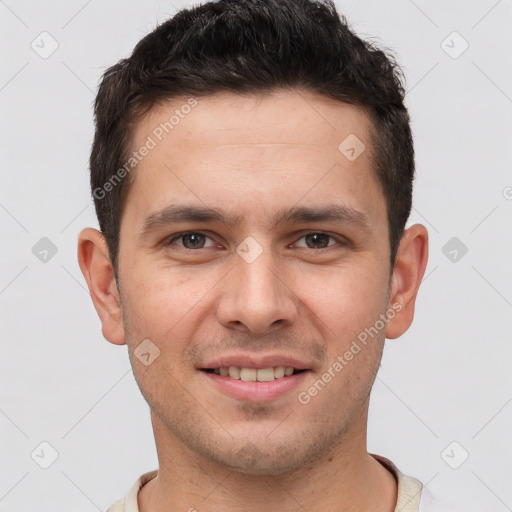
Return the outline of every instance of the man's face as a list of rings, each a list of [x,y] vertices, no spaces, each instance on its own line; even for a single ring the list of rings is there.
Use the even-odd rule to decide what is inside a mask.
[[[271,95],[239,96],[225,93],[201,99],[159,142],[153,131],[187,101],[176,101],[154,109],[137,125],[132,149],[142,147],[150,135],[157,144],[136,168],[123,214],[120,237],[119,284],[125,332],[135,376],[161,433],[200,455],[242,471],[277,473],[300,467],[324,454],[339,441],[364,435],[368,397],[380,360],[385,333],[379,320],[388,308],[390,270],[386,201],[373,172],[369,120],[362,110],[307,92],[280,92]],[[175,218],[170,210],[186,207],[215,210],[239,223],[228,226],[217,220]],[[299,208],[339,213],[338,217],[291,216],[282,215]],[[355,151],[340,144],[350,135],[357,137],[367,148],[354,160]],[[357,336],[376,325],[379,331],[362,344]],[[145,339],[151,356],[136,357],[134,352]],[[281,366],[303,371],[283,376]],[[228,366],[242,368],[239,380],[236,369],[225,375]],[[148,366],[142,362],[158,353],[155,347],[161,352]],[[316,393],[309,389],[320,379]],[[343,357],[350,350],[354,357]]]

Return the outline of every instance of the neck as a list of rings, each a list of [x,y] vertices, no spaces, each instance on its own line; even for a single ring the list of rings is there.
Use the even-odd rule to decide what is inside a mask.
[[[152,414],[152,418],[159,461],[158,475],[141,488],[138,496],[139,512],[176,512],[190,511],[227,512],[243,510],[279,510],[283,512],[292,512],[321,510],[325,512],[352,512],[356,510],[371,510],[375,512],[393,512],[397,498],[397,486],[392,474],[366,452],[366,429],[354,429],[359,435],[351,435],[347,432],[324,456],[296,471],[279,475],[263,475],[245,474],[204,458],[190,450],[174,437],[156,415]],[[360,420],[365,427],[367,410]]]

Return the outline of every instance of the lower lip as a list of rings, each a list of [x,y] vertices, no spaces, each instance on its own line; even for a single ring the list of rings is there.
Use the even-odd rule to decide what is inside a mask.
[[[310,371],[305,370],[299,373],[266,382],[250,381],[244,381],[203,371],[199,371],[214,384],[220,390],[238,399],[253,401],[268,401],[273,400],[289,392],[298,386]]]

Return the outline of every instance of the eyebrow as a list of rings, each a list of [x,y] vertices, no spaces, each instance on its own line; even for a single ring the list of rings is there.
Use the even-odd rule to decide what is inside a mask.
[[[232,211],[225,211],[201,206],[183,205],[172,205],[149,215],[144,221],[143,227],[139,234],[143,236],[176,223],[185,222],[218,223],[234,230],[242,224],[243,216]],[[270,217],[270,229],[274,228],[279,225],[290,225],[304,223],[333,222],[351,224],[366,232],[371,232],[371,224],[368,217],[365,213],[343,205],[335,204],[331,204],[320,207],[298,207],[284,208]]]

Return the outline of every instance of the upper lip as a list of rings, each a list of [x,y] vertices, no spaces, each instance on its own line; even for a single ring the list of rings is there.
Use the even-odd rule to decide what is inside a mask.
[[[243,368],[255,368],[259,369],[273,367],[290,367],[300,370],[310,369],[312,365],[290,356],[276,354],[256,355],[244,354],[246,355],[226,355],[210,360],[205,363],[198,366],[199,369],[215,369],[223,367],[235,366]]]

